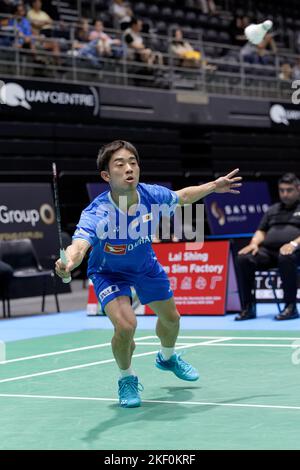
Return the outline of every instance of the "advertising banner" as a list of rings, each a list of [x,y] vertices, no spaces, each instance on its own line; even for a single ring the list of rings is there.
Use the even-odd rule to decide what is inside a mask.
[[[298,81],[298,90],[294,92],[294,104],[280,103],[272,103],[269,110],[271,126],[272,127],[282,130],[291,131],[299,131],[300,127],[300,90],[300,81]]]
[[[268,186],[266,182],[247,182],[243,184],[239,197],[233,194],[223,194],[213,193],[207,196],[204,200],[209,225],[212,234],[217,235],[245,233],[251,233],[255,232],[262,217],[269,207],[271,202]]]
[[[219,241],[215,242],[206,242],[202,245],[197,243],[170,243],[158,244],[154,246],[154,250],[160,263],[161,263],[168,275],[174,295],[177,307],[180,314],[198,315],[221,315],[226,313],[226,297],[228,274],[229,250],[229,242],[225,241]],[[146,314],[153,313],[147,306]]]
[[[57,118],[58,114],[60,118],[68,118],[69,120],[82,122],[91,119],[95,119],[99,117],[100,109],[99,89],[93,86],[76,85],[59,83],[59,84],[43,81],[15,80],[12,79],[0,82],[0,116],[18,116],[29,119],[41,117],[50,117]]]
[[[58,232],[52,193],[52,189],[50,184],[29,184],[25,183],[21,184],[10,183],[8,184],[0,184],[0,240],[13,240],[27,238],[31,239],[40,260],[44,267],[54,267],[54,259],[58,258],[59,250]]]

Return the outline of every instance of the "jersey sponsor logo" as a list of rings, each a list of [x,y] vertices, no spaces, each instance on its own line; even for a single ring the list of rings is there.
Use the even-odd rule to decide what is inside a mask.
[[[147,237],[142,237],[137,240],[137,242],[128,244],[128,252],[133,250],[139,246],[144,244],[147,243],[151,243],[152,241],[152,236],[145,236]]]
[[[99,297],[100,301],[103,301],[105,298],[113,293],[120,291],[119,287],[116,285],[111,285],[99,293]]]
[[[111,245],[111,244],[107,242],[105,245],[104,250],[104,252],[116,255],[124,255],[126,254],[127,246],[126,244],[118,245]]]

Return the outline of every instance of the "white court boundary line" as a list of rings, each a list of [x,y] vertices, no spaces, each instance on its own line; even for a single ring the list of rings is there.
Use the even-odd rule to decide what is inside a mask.
[[[229,341],[234,339],[237,337],[214,337],[216,339],[211,339],[212,337],[206,336],[202,338],[209,338],[209,341],[194,343],[185,344],[181,346],[177,346],[176,350],[184,349],[188,349],[192,347],[201,346],[210,346],[243,347],[284,347],[293,348],[296,346],[292,345],[264,344],[242,344],[244,343],[232,344],[224,343],[224,341]],[[85,368],[103,364],[115,362],[114,358],[106,360],[99,361],[78,365],[66,367],[67,368],[54,369],[42,372],[3,379],[0,380],[0,384],[3,383],[11,382],[25,379],[35,377],[53,374],[56,373]],[[141,357],[150,355],[157,354],[157,350],[153,351],[147,352],[146,353],[134,354],[133,358]],[[193,339],[194,337],[189,336],[188,338]],[[156,338],[154,335],[149,338]],[[184,337],[180,336],[179,338],[181,339]],[[141,337],[140,340],[146,337]],[[287,338],[290,339],[296,339],[294,338]]]
[[[88,350],[111,346],[111,342],[107,342],[109,343],[104,343],[93,345],[65,350],[56,351],[49,353],[47,353],[36,355],[24,357],[21,357],[13,359],[7,360],[4,362],[5,364],[34,359],[53,356],[58,355],[86,350]],[[140,341],[140,340],[156,338],[157,337],[151,336],[144,336],[146,337],[135,338],[135,341]]]
[[[0,340],[0,365],[5,363],[6,361],[6,343],[4,341]]]
[[[278,405],[272,405],[240,403],[227,403],[211,402],[189,401],[161,400],[149,400],[145,399],[147,400],[142,400],[142,403],[155,403],[160,404],[183,405],[188,405],[211,406],[225,407],[248,408],[257,408],[287,410],[300,410],[300,406]],[[86,397],[60,396],[36,395],[10,394],[0,394],[0,398],[26,398],[41,399],[66,400],[91,401],[118,402],[118,399],[114,398]]]
[[[0,384],[3,383],[11,382],[25,379],[35,377],[53,374],[55,373],[64,372],[70,370],[80,369],[89,367],[97,365],[115,362],[115,358],[111,359],[84,364],[57,369],[26,375],[8,378],[0,380]],[[175,349],[179,350],[182,349],[186,349],[200,345],[204,343],[192,343],[190,344],[186,344],[182,346],[179,346]],[[133,357],[134,358],[157,354],[157,348],[155,351],[145,352],[147,353],[134,354]],[[211,340],[214,341],[221,341],[219,340]],[[210,341],[205,343],[211,343]]]
[[[300,340],[300,337],[269,337],[253,336],[247,337],[249,336],[231,336],[230,339],[247,340],[279,340],[277,341],[286,340]],[[216,338],[218,339],[222,338],[227,339],[230,337],[226,336],[189,336],[179,335],[178,338],[181,339],[212,339]],[[151,338],[155,338],[154,336]]]
[[[110,341],[109,343],[104,343],[82,347],[65,350],[61,350],[37,355],[28,356],[11,359],[0,363],[1,364],[6,364],[41,358],[48,357],[70,353],[75,352],[87,350],[98,349],[112,345]],[[273,340],[277,341],[286,340],[294,340],[292,341],[300,340],[300,338],[286,337],[246,337],[234,336],[230,337],[226,336],[188,336],[180,335],[177,339],[191,339],[193,340],[198,339],[219,340],[224,339],[225,341],[237,339],[242,340]],[[138,342],[148,339],[157,339],[157,336],[152,336],[148,336],[140,337],[134,339],[141,345],[157,345],[161,343],[154,343]],[[226,346],[242,346],[242,344],[226,344]],[[278,347],[285,347],[290,345],[281,345]],[[178,346],[185,344],[183,343],[177,343]],[[262,344],[257,344],[260,346],[265,346]],[[277,345],[269,345],[275,347]],[[206,345],[206,342],[201,344]]]

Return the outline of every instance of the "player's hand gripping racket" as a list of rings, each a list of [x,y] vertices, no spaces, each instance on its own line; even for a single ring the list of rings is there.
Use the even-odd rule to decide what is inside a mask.
[[[60,248],[60,258],[63,264],[67,265],[68,262],[67,257],[65,251],[63,247],[62,236],[61,221],[60,210],[58,193],[57,174],[56,164],[54,162],[52,163],[53,179],[54,199],[56,215],[58,231]],[[70,274],[68,277],[61,278],[64,283],[70,283],[72,279]]]

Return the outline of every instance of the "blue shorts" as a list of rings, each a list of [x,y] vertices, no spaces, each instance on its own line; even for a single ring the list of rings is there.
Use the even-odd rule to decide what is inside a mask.
[[[103,312],[108,302],[120,296],[128,296],[132,299],[131,287],[134,287],[140,302],[144,305],[154,301],[166,300],[172,297],[173,294],[168,277],[161,265],[157,261],[153,268],[149,273],[143,274],[133,274],[131,273],[127,275],[119,273],[96,273],[90,276],[91,281],[92,280],[97,297],[101,305]]]

